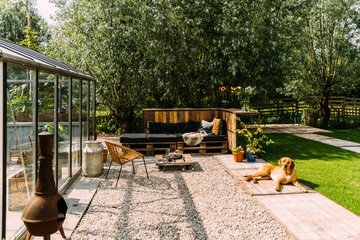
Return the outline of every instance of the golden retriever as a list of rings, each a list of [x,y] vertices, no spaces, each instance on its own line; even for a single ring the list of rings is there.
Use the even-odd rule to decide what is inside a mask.
[[[246,177],[246,181],[251,181],[249,180],[254,179],[254,183],[257,183],[259,179],[260,180],[267,180],[271,179],[275,181],[276,182],[276,186],[275,190],[280,192],[280,184],[286,184],[290,182],[291,182],[303,192],[308,192],[297,180],[297,174],[293,160],[287,157],[283,157],[278,162],[279,166],[269,165],[264,166],[260,168],[256,174],[251,175],[247,175],[243,176]]]

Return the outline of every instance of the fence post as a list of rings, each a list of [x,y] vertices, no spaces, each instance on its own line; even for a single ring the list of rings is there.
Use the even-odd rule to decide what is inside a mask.
[[[304,108],[303,111],[304,121],[304,125],[308,125],[308,121],[307,108]]]
[[[345,100],[343,97],[341,104],[341,113],[342,117],[345,117],[345,107],[346,105]]]
[[[297,122],[299,113],[299,103],[297,99],[295,100],[296,102],[295,117],[295,124]],[[299,119],[299,123],[300,121],[302,119]]]

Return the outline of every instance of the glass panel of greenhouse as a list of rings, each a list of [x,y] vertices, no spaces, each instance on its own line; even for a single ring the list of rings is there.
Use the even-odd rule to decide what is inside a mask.
[[[1,106],[0,131],[0,153],[2,158],[0,175],[2,207],[0,211],[1,231],[1,239],[18,239],[25,231],[24,224],[21,220],[23,209],[33,194],[39,166],[38,160],[38,134],[43,131],[53,132],[55,137],[53,149],[54,157],[52,164],[56,187],[61,194],[70,186],[72,179],[77,177],[81,172],[81,156],[85,141],[95,139],[95,79],[89,75],[32,50],[0,38],[0,102]]]

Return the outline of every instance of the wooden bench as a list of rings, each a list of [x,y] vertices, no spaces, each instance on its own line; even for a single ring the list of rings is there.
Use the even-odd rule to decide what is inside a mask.
[[[254,111],[249,111],[245,112],[238,109],[206,108],[170,108],[168,109],[143,109],[143,132],[148,134],[147,124],[149,120],[158,123],[183,123],[191,121],[200,122],[204,120],[211,122],[215,118],[225,120],[227,131],[227,138],[219,140],[213,139],[210,141],[205,140],[196,146],[188,146],[182,141],[166,141],[154,142],[150,141],[144,142],[123,142],[122,145],[147,155],[165,154],[167,148],[171,151],[178,149],[181,153],[198,154],[223,154],[237,146],[237,135],[236,131],[237,127],[237,122],[236,118],[241,115],[257,115],[260,123],[260,112]]]

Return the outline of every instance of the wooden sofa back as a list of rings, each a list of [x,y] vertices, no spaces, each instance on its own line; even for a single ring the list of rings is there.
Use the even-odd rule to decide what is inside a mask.
[[[143,109],[143,129],[146,134],[147,132],[147,122],[150,121],[165,123],[178,123],[192,121],[200,122],[201,120],[212,121],[216,117],[225,120],[227,124],[228,136],[228,146],[231,151],[235,147],[237,143],[237,139],[236,128],[237,128],[236,119],[237,113],[241,110],[237,109],[208,108],[171,108],[167,109]]]
[[[214,108],[204,109],[206,108],[172,108],[170,109],[143,109],[143,123],[144,131],[146,130],[147,122],[151,121],[163,123],[181,123],[191,121],[195,121],[200,122],[201,120],[212,121],[215,117],[218,118],[220,117],[220,109]]]

